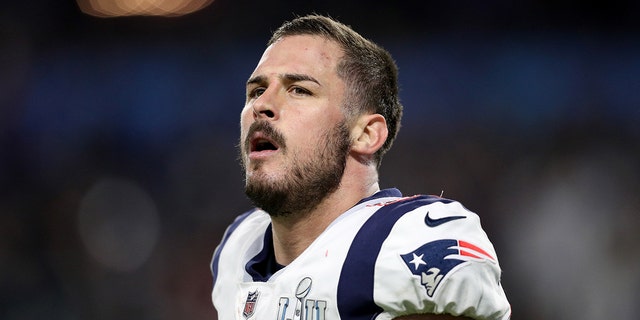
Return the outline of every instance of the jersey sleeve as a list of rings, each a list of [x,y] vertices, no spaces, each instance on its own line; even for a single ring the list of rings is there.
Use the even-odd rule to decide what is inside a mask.
[[[376,261],[374,275],[374,302],[384,310],[376,319],[391,319],[403,315],[428,313],[466,316],[475,319],[496,319],[505,320],[510,318],[510,307],[500,283],[501,271],[494,248],[480,224],[479,216],[465,209],[460,203],[453,201],[433,201],[426,205],[420,206],[405,213],[396,221],[382,245]]]

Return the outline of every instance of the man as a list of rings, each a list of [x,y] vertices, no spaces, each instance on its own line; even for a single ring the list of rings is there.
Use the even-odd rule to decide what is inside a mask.
[[[258,207],[240,216],[228,229],[212,260],[213,286],[212,299],[220,319],[297,319],[306,320],[343,319],[449,319],[455,316],[477,319],[509,319],[510,309],[500,284],[500,270],[494,249],[480,225],[478,216],[454,201],[432,196],[403,197],[397,189],[379,190],[378,168],[385,152],[390,148],[399,127],[402,110],[398,97],[397,67],[389,54],[348,27],[327,17],[311,15],[297,18],[282,25],[273,35],[255,70],[247,81],[245,106],[241,113],[240,153],[246,176],[246,194]]]

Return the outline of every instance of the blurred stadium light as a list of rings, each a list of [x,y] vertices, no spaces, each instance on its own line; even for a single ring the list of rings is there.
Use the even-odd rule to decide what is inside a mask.
[[[209,5],[214,0],[77,0],[77,3],[82,12],[91,16],[102,17],[145,16],[167,16],[172,17],[185,15],[202,9]]]

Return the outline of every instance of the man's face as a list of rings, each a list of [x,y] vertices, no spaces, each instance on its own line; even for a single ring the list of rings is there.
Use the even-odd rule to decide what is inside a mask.
[[[342,52],[336,43],[319,37],[305,36],[290,36],[282,39],[267,48],[247,83],[247,98],[241,117],[240,151],[246,176],[246,192],[256,205],[273,215],[284,215],[294,212],[311,210],[327,195],[337,188],[343,173],[349,146],[349,132],[341,109],[345,88],[344,82],[337,76],[336,67]]]

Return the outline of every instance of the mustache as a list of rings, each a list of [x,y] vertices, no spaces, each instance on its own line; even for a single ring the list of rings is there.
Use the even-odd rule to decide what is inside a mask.
[[[269,121],[264,120],[260,120],[255,122],[250,126],[246,137],[244,143],[244,149],[249,150],[251,142],[251,138],[255,132],[261,132],[266,138],[270,140],[275,144],[283,151],[286,149],[286,140],[283,134],[274,127]]]

